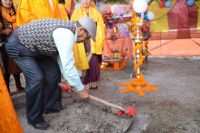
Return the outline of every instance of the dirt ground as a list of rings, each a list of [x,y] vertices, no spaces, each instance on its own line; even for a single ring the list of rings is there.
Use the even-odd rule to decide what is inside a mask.
[[[117,86],[122,82],[126,82],[130,81],[130,75],[132,72],[132,63],[128,62],[125,69],[118,71],[102,71],[102,77],[100,82],[101,86],[96,90],[91,90],[90,93],[94,95],[120,105],[124,105],[129,104],[135,106],[137,113],[140,114],[149,115],[151,122],[144,133],[200,133],[200,58],[150,58],[148,64],[143,65],[142,70],[148,83],[153,83],[161,90],[152,92],[146,92],[144,98],[135,93],[120,94],[119,91],[124,88]],[[71,98],[63,98],[62,102],[64,108],[60,113],[45,115],[45,119],[50,123],[51,127],[45,131],[36,130],[27,124],[25,116],[25,94],[20,94],[12,97],[14,105],[22,125],[26,133],[103,133],[121,133],[125,119],[117,116],[113,114],[111,109],[107,107],[91,101],[88,103],[81,102],[79,98],[75,93]],[[134,131],[130,132],[134,133]]]

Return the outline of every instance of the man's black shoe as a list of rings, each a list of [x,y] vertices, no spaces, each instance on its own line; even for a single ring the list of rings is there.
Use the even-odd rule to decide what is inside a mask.
[[[42,130],[45,130],[49,127],[51,126],[46,122],[44,121],[40,121],[42,122],[34,123],[35,124],[28,122],[28,123],[34,127],[34,128]]]

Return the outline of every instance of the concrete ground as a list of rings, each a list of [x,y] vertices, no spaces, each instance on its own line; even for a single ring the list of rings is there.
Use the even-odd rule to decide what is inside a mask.
[[[143,133],[200,133],[200,58],[150,58],[148,64],[143,65],[142,70],[148,83],[153,83],[160,89],[159,91],[145,92],[144,98],[135,93],[120,94],[119,91],[124,88],[118,86],[122,82],[129,82],[132,71],[132,62],[128,62],[125,69],[118,71],[102,71],[101,76],[100,87],[96,90],[91,90],[90,93],[94,95],[120,105],[127,105],[127,104],[135,106],[138,115],[148,115],[151,121]],[[22,125],[26,133],[103,133],[121,133],[126,119],[113,115],[112,110],[107,107],[91,101],[88,103],[83,103],[75,93],[71,98],[64,98],[62,99],[64,110],[56,114],[45,115],[45,119],[50,123],[51,127],[45,131],[36,130],[27,124],[25,116],[25,98],[24,93],[12,96],[14,105]],[[131,133],[135,133],[137,131],[132,130]]]

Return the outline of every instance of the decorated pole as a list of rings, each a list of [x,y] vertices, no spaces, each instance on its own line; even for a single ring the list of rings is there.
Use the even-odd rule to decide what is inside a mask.
[[[135,42],[134,42],[136,47],[141,45],[141,37],[139,31],[139,27],[140,27],[142,23],[141,20],[142,20],[139,16],[139,14],[137,14],[137,18],[136,19],[138,23],[136,25],[136,35]],[[141,56],[141,54],[140,56],[141,52],[140,48],[136,49],[135,50],[135,63],[133,64],[139,64]],[[141,74],[140,70],[140,67],[137,67],[136,70],[136,78],[140,78],[140,72]]]
[[[120,85],[126,87],[126,89],[122,90],[121,89],[121,93],[135,92],[139,94],[140,96],[144,96],[144,91],[155,91],[159,89],[154,86],[155,85],[149,84],[147,83],[144,78],[144,75],[142,74],[141,67],[143,63],[144,59],[142,52],[143,52],[143,46],[146,42],[147,43],[145,38],[144,35],[141,30],[143,25],[144,25],[144,17],[142,17],[142,15],[144,16],[144,11],[145,13],[147,9],[147,5],[148,5],[146,0],[134,0],[133,3],[133,8],[135,11],[132,15],[132,31],[134,38],[134,44],[132,45],[135,45],[134,52],[134,67],[135,75],[133,79],[132,79],[130,83],[123,83]]]

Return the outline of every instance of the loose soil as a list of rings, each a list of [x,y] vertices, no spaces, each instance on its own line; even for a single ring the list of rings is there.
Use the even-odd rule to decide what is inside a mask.
[[[151,121],[147,129],[144,133],[200,133],[200,58],[150,58],[148,64],[143,65],[142,70],[148,83],[153,83],[160,89],[159,91],[145,92],[144,98],[135,93],[120,94],[119,91],[124,88],[118,85],[123,82],[129,82],[131,74],[133,74],[132,62],[128,61],[125,69],[118,71],[102,71],[101,74],[100,87],[96,90],[91,90],[90,94],[94,95],[119,105],[131,105],[135,106],[137,113],[147,115],[150,117]],[[72,93],[72,97],[68,98],[63,98],[62,101],[64,109],[61,112],[53,114],[45,115],[45,120],[49,122],[51,126],[48,130],[45,131],[37,130],[28,125],[25,116],[25,95],[21,94],[15,95],[12,97],[15,108],[25,132],[28,133],[97,133],[121,133],[126,118],[120,117],[114,114],[115,111],[108,107],[92,101],[86,102],[81,101],[77,95]]]

